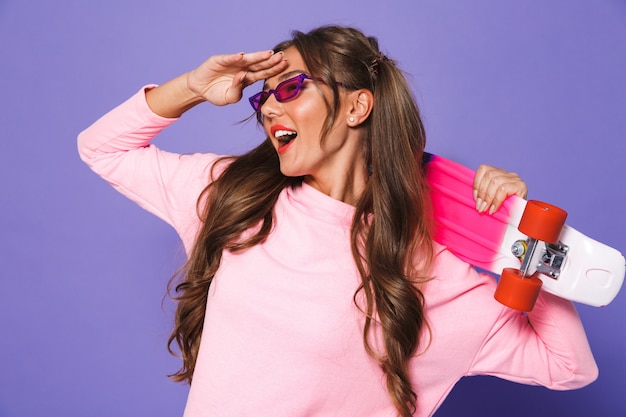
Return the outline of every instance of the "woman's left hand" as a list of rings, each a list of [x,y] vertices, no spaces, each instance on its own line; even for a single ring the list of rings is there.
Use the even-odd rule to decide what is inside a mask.
[[[476,172],[473,185],[477,211],[482,213],[488,211],[490,215],[497,211],[508,196],[513,195],[517,195],[523,198],[527,197],[527,186],[517,174],[501,169],[487,165],[481,165]]]

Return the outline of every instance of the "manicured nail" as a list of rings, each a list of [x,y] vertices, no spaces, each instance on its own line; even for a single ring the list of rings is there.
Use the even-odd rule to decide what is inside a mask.
[[[478,190],[474,189],[473,192],[473,197],[475,201],[477,200],[478,196]]]
[[[496,210],[495,205],[492,204],[489,210],[489,215],[493,215],[494,214]]]
[[[476,210],[480,212],[482,210],[480,210],[483,204],[483,202],[481,198],[477,198],[476,201]]]

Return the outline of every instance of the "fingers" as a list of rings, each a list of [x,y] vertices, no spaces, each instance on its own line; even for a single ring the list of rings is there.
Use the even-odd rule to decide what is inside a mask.
[[[260,80],[264,80],[277,74],[284,70],[287,65],[282,52],[274,54],[273,51],[265,51],[246,54],[237,54],[233,59],[240,71],[233,77],[231,85],[227,92],[225,100],[230,103],[238,101],[241,99],[244,89]]]
[[[497,211],[508,196],[515,195],[525,198],[527,194],[527,186],[517,174],[487,165],[481,165],[477,170],[473,185],[474,189],[474,198],[476,202],[476,210],[482,213],[488,211],[491,215]]]
[[[287,64],[283,52],[273,53],[273,51],[267,51],[258,53],[244,54],[242,61],[245,72],[243,81],[244,87],[252,84],[258,81],[272,77],[278,74],[286,68]]]
[[[225,73],[230,73],[234,75],[234,81],[244,85],[244,87],[277,74],[283,70],[287,64],[284,58],[283,52],[275,53],[271,50],[254,52],[223,55],[219,55],[215,57],[215,64],[220,67],[220,72]]]
[[[282,52],[276,53],[270,50],[258,52],[216,55],[212,56],[198,67],[188,73],[187,78],[187,87],[198,96],[213,104],[221,106],[234,103],[240,100],[244,89],[257,81],[276,75],[285,69],[287,65]]]

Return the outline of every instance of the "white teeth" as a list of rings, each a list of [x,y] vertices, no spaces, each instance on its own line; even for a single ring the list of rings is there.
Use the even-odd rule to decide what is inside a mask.
[[[292,131],[282,130],[277,130],[274,134],[274,136],[278,139],[280,139],[286,136],[293,136],[297,135],[296,132]]]

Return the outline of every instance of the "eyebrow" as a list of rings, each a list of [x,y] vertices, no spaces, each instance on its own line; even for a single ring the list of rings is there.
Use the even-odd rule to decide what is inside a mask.
[[[290,71],[281,75],[278,79],[278,84],[283,81],[293,77],[294,76],[301,74],[306,74],[306,71],[300,69],[297,69]],[[266,81],[265,81],[263,85],[263,91],[265,91],[269,90],[269,88]]]

